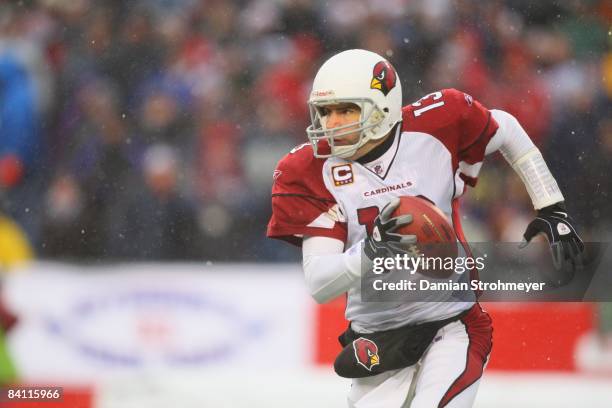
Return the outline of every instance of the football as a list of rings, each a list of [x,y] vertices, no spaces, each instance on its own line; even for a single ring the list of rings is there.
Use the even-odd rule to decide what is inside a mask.
[[[453,228],[451,224],[444,213],[431,202],[425,198],[418,196],[400,196],[400,204],[394,212],[392,216],[411,214],[414,220],[411,223],[398,229],[398,233],[416,235],[417,239],[416,248],[419,254],[423,254],[426,257],[456,258],[458,254],[458,250],[456,236]],[[423,274],[439,278],[446,278],[453,272],[436,269]]]

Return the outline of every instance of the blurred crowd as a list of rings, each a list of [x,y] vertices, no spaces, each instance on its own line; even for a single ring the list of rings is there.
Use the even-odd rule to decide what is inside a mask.
[[[565,195],[568,206],[590,240],[604,239],[612,220],[612,178],[608,173],[612,159],[612,4],[606,1],[450,0],[106,0],[26,0],[0,2],[0,210],[24,229],[37,256],[56,259],[99,260],[192,260],[274,261],[299,259],[299,252],[264,238],[270,211],[270,190],[274,165],[292,147],[305,141],[308,122],[306,102],[316,68],[330,55],[346,48],[365,48],[386,56],[399,71],[406,104],[438,89],[451,86],[469,93],[486,105],[513,113],[543,152]],[[473,240],[519,241],[533,211],[523,185],[503,160],[493,155],[485,166],[478,186],[463,203],[467,235]]]

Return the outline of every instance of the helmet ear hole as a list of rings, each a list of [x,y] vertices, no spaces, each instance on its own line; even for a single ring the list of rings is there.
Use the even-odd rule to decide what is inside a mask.
[[[387,113],[389,112],[389,109],[390,108],[387,107],[383,108],[383,110],[386,114]]]

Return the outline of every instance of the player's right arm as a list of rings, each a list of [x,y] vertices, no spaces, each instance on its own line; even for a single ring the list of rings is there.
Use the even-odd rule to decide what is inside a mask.
[[[326,303],[347,291],[357,283],[361,275],[361,241],[344,252],[344,242],[333,238],[316,236],[312,237],[304,237],[302,248],[303,259],[302,264],[307,286],[312,297],[319,303]]]
[[[272,192],[272,216],[269,222],[267,234],[270,238],[280,239],[301,247],[303,252],[303,268],[307,285],[310,293],[317,302],[324,303],[347,291],[358,280],[361,257],[350,250],[344,252],[347,233],[346,223],[339,207],[334,198],[325,186],[322,174],[323,160],[314,158],[311,147],[306,144],[297,147],[280,161],[274,173],[274,182]]]
[[[391,216],[400,203],[399,198],[394,198],[386,205],[375,219],[371,234],[351,247],[346,252],[342,252],[345,244],[341,241],[324,237],[307,237],[303,242],[303,268],[306,278],[307,285],[313,298],[320,303],[325,303],[330,300],[345,292],[359,280],[363,269],[370,269],[375,259],[392,256],[399,251],[405,250],[408,245],[416,243],[416,236],[400,234],[395,230],[412,222],[412,215]]]

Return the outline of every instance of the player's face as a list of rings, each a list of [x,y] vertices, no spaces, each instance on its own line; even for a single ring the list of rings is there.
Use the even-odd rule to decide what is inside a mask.
[[[358,142],[360,137],[360,131],[350,133],[351,129],[358,129],[360,125],[361,114],[361,110],[358,105],[350,103],[339,103],[341,104],[327,105],[321,109],[321,113],[326,124],[326,129],[330,130],[339,128],[343,126],[349,125],[354,123],[354,126],[349,126],[340,130],[344,135],[334,138],[334,142],[336,146],[352,145]],[[363,156],[383,141],[385,138],[377,140],[371,140],[362,146],[351,156],[346,159],[350,160],[355,160]]]
[[[361,115],[361,110],[357,105],[349,103],[341,103],[343,104],[327,105],[321,109],[323,117],[325,121],[325,127],[329,130],[339,128],[353,123],[356,125],[341,129],[343,133],[350,130],[359,128],[359,123]],[[354,144],[358,142],[359,138],[359,132],[355,132],[353,133],[348,133],[334,139],[334,143],[340,146]]]

